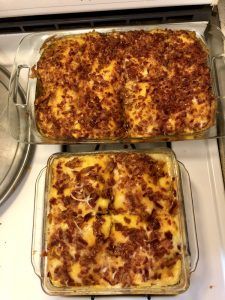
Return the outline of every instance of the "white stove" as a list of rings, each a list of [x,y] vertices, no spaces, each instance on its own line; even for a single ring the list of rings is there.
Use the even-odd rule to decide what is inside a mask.
[[[155,297],[153,295],[150,299],[165,300],[175,299],[180,300],[216,300],[225,299],[225,195],[217,142],[216,140],[209,140],[207,141],[195,141],[173,142],[172,147],[177,157],[186,167],[190,175],[192,188],[199,248],[199,259],[197,267],[191,276],[191,281],[189,289],[184,293],[178,296],[163,297],[159,296]],[[34,157],[27,169],[24,178],[15,191],[0,207],[0,300],[31,300],[64,299],[64,297],[57,297],[49,296],[42,291],[40,281],[34,272],[31,262],[31,250],[33,215],[35,183],[37,177],[40,171],[46,164],[48,158],[51,154],[62,150],[59,145],[37,145],[35,149]],[[24,34],[5,34],[0,36],[0,64],[11,70],[16,50],[19,43]],[[138,300],[147,298],[143,296],[125,297],[120,296],[112,297],[106,297],[109,300],[131,299]],[[90,297],[76,297],[76,299],[90,299]]]
[[[176,0],[169,0],[165,1],[161,0],[144,0],[140,1],[136,0],[114,0],[110,1],[106,0],[64,0],[53,0],[49,1],[41,0],[37,1],[33,0],[22,0],[18,1],[12,0],[2,1],[0,8],[0,18],[11,17],[39,15],[49,13],[57,14],[58,13],[86,12],[95,11],[110,10],[119,9],[117,10],[125,9],[154,7],[188,5],[198,5],[205,4],[216,5],[219,0],[186,0],[182,1]]]

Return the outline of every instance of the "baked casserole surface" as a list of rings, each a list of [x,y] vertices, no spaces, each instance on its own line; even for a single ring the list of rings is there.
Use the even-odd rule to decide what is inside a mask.
[[[164,29],[158,29],[149,31],[139,30],[134,31],[101,33],[93,31],[89,33],[51,38],[44,43],[39,61],[33,69],[33,76],[37,77],[37,90],[35,102],[35,115],[36,123],[40,133],[44,136],[52,139],[105,138],[148,137],[193,134],[206,131],[214,124],[216,104],[211,88],[210,71],[208,65],[208,53],[203,43],[194,32],[182,30],[175,31]]]
[[[49,280],[54,287],[93,287],[97,289],[109,287],[113,288],[158,286],[159,287],[166,287],[178,284],[181,278],[183,260],[182,255],[182,241],[179,217],[180,211],[176,181],[173,175],[171,159],[165,154],[125,153],[115,153],[113,154],[104,154],[55,157],[50,166],[50,182],[48,190],[48,212],[46,231],[47,248],[45,253],[47,261],[47,272]]]

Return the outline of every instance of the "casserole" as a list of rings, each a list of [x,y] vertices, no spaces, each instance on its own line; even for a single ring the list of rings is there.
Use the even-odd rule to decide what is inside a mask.
[[[119,31],[106,33],[92,32],[84,34],[50,38],[43,44],[40,58],[33,70],[33,74],[37,79],[40,90],[35,99],[35,112],[36,124],[41,134],[51,139],[108,138],[117,139],[127,137],[141,138],[146,137],[150,138],[160,135],[193,134],[205,131],[214,125],[216,100],[212,95],[209,68],[207,64],[208,54],[202,41],[192,31],[156,29],[151,31],[137,30],[123,32]]]
[[[34,218],[34,235],[32,251],[33,265],[41,278],[43,289],[50,294],[70,295],[145,294],[176,294],[188,289],[191,270],[189,248],[187,243],[186,228],[184,215],[182,183],[177,162],[172,151],[165,149],[156,149],[149,151],[136,151],[104,152],[80,154],[57,154],[52,156],[48,162],[45,191],[45,198],[43,203],[43,194],[39,197],[38,186],[36,195],[43,209],[42,213],[44,224],[40,224],[42,228],[38,228],[37,223],[41,221]],[[143,184],[149,174],[145,171],[143,176],[138,175],[139,166],[133,164],[136,174],[130,175],[126,172],[136,158],[140,164],[144,160],[146,165],[151,164],[153,180],[149,182],[142,190],[139,184]],[[37,227],[42,234],[42,243],[37,244]],[[98,177],[93,169],[104,165]],[[105,177],[106,190],[100,185]],[[133,186],[126,190],[125,181],[128,186],[133,181]],[[162,184],[162,190],[153,191]],[[109,174],[114,174],[114,184]],[[110,193],[108,183],[112,183]],[[195,232],[193,242],[196,237]]]
[[[56,36],[66,40],[75,35],[80,36],[88,33],[91,37],[90,30],[86,30],[78,30],[36,34],[25,37],[21,42],[16,58],[10,86],[11,93],[9,99],[9,116],[12,135],[21,141],[32,143],[70,143],[97,142],[101,143],[108,142],[142,142],[167,141],[189,139],[209,138],[224,134],[222,127],[223,114],[222,113],[223,107],[220,103],[216,104],[211,92],[207,93],[212,101],[212,105],[207,108],[201,107],[202,103],[198,106],[201,113],[206,109],[204,118],[209,120],[200,120],[195,116],[193,121],[187,112],[182,111],[182,116],[175,112],[171,120],[162,121],[158,129],[156,121],[156,127],[143,125],[155,109],[140,111],[140,101],[134,97],[134,89],[140,88],[138,80],[130,78],[130,69],[135,68],[135,61],[131,61],[131,67],[125,60],[125,69],[123,76],[128,77],[124,86],[126,98],[125,105],[125,115],[123,112],[124,108],[120,109],[121,101],[118,99],[118,105],[114,103],[116,98],[113,96],[109,99],[110,105],[103,109],[102,115],[97,108],[89,109],[89,113],[82,112],[82,107],[85,105],[81,103],[76,109],[71,111],[72,115],[67,111],[64,117],[58,120],[55,116],[49,118],[50,122],[48,128],[42,124],[46,123],[47,110],[51,110],[51,106],[52,100],[48,100],[42,89],[43,85],[39,82],[44,80],[45,76],[40,79],[39,73],[38,79],[31,74],[31,68],[36,65],[40,58],[40,50],[43,45],[47,45],[50,37]],[[205,49],[208,49],[212,35],[212,31],[206,30],[206,22],[195,22],[186,24],[184,23],[177,24],[157,25],[158,31],[167,29],[176,31],[183,30],[193,31],[201,42]],[[27,101],[26,105],[20,106],[16,101],[17,86],[21,73],[29,73],[27,84]],[[147,31],[155,29],[155,26],[130,26],[128,27],[100,28],[93,34],[101,36],[102,33],[121,32],[133,32],[143,30]],[[208,61],[209,67],[213,66],[211,76],[214,80],[212,86],[217,97],[220,102],[219,88],[217,85],[216,75],[213,71],[217,72],[217,63],[220,53],[214,53],[210,47]],[[16,124],[10,118],[11,110],[17,109],[20,122]],[[179,122],[180,118],[190,123],[193,128],[191,130],[185,127],[181,130],[179,129],[185,122]],[[158,109],[160,117],[163,110],[164,117],[168,119],[168,114],[163,108]],[[58,90],[56,97],[65,97],[63,90]],[[52,107],[58,117],[61,115],[61,109]],[[208,81],[209,78],[207,74],[207,85],[204,90],[210,90],[211,85]],[[158,118],[156,114],[147,122],[155,122]],[[125,124],[121,126],[121,114],[124,114]],[[219,39],[224,39],[220,32],[215,36]],[[78,119],[70,117],[75,113],[80,115]],[[120,129],[125,127],[128,132],[123,134]],[[92,114],[92,110],[98,112],[98,116]],[[89,84],[84,84],[83,91],[87,88]],[[154,97],[157,97],[158,93],[156,88]],[[182,101],[188,97],[184,95],[182,95]],[[95,124],[97,119],[99,122],[99,127]],[[192,56],[189,60],[193,66]],[[82,130],[88,126],[89,130]],[[78,80],[78,85],[83,82]],[[53,133],[49,128],[54,128]],[[219,29],[213,28],[214,32]],[[148,91],[145,85],[144,90]],[[138,118],[141,112],[140,121]],[[185,88],[180,88],[181,92]],[[200,82],[196,85],[201,86]],[[23,54],[28,51],[27,55]],[[161,88],[163,93],[164,87]],[[32,48],[28,49],[32,44]],[[180,125],[176,125],[177,121]]]

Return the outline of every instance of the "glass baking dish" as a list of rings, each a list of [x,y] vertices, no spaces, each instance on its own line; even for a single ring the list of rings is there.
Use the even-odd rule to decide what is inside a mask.
[[[183,164],[177,161],[172,150],[165,148],[157,148],[159,149],[132,151],[103,151],[71,154],[67,153],[60,153],[54,154],[49,158],[47,166],[40,172],[36,182],[33,229],[32,248],[32,262],[35,273],[40,277],[43,290],[48,294],[53,295],[119,295],[117,294],[134,295],[138,294],[149,295],[158,294],[163,295],[178,294],[188,289],[190,282],[190,274],[196,269],[199,255],[194,212],[189,175]],[[51,164],[55,158],[64,157],[79,157],[85,155],[94,155],[102,153],[106,154],[125,153],[136,153],[161,154],[172,163],[172,172],[171,176],[175,178],[175,184],[177,188],[177,198],[179,211],[178,215],[181,240],[181,254],[182,268],[180,280],[177,284],[169,286],[161,287],[155,285],[143,287],[121,288],[114,287],[98,289],[91,287],[56,287],[52,285],[48,276],[47,263],[47,256],[42,254],[47,250],[47,217],[49,209],[48,200],[48,188],[51,177],[50,168]]]
[[[190,22],[188,23],[179,23],[159,25],[131,26],[104,28],[94,28],[99,32],[109,32],[113,30],[119,31],[138,30],[148,30],[156,28],[166,28],[174,30],[184,29],[185,30],[194,31],[199,39],[204,43],[209,52],[209,57],[208,62],[211,70],[212,86],[217,102],[215,124],[208,129],[194,134],[170,135],[164,135],[153,137],[149,137],[131,138],[133,137],[119,138],[91,139],[86,138],[58,140],[47,138],[41,134],[37,128],[35,119],[34,104],[37,91],[37,79],[31,77],[31,69],[38,61],[40,57],[40,51],[41,47],[46,40],[53,36],[62,36],[74,34],[87,33],[94,29],[83,29],[67,31],[54,31],[31,34],[24,37],[20,43],[15,59],[13,69],[11,76],[8,110],[8,118],[10,130],[13,137],[20,142],[33,143],[61,144],[78,143],[93,143],[138,142],[152,142],[212,138],[223,136],[225,135],[225,128],[224,124],[225,112],[224,102],[225,92],[223,85],[223,79],[225,75],[224,60],[224,51],[223,46],[224,36],[219,28],[206,22]],[[19,83],[23,86],[26,91],[26,103],[20,103],[17,99]],[[19,118],[14,118],[16,112]]]

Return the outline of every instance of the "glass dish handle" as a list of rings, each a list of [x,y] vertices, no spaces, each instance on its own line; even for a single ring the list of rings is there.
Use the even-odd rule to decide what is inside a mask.
[[[41,267],[42,255],[43,247],[42,249],[43,242],[42,238],[43,228],[44,205],[44,200],[43,202],[45,190],[45,183],[46,167],[40,171],[40,172],[37,178],[35,186],[35,194],[33,223],[33,227],[31,257],[33,267],[36,274],[40,277],[42,276]]]
[[[222,78],[222,82],[224,80],[225,70],[225,54],[223,53],[212,57],[211,64],[211,69],[213,73],[212,76],[212,77],[216,79],[213,82],[214,93],[217,97],[220,100],[225,99],[225,92],[220,84]]]
[[[190,253],[191,258],[191,262],[190,271],[191,273],[195,271],[198,263],[199,257],[199,250],[197,234],[195,217],[193,200],[191,186],[190,177],[188,172],[184,165],[180,162],[179,163],[181,177],[184,202],[184,207],[186,219],[186,224],[188,239],[188,249]]]
[[[30,69],[30,66],[26,65],[18,65],[13,79],[14,80],[13,97],[13,101],[15,105],[25,107],[27,104],[27,99],[28,81]],[[18,91],[20,84],[19,82],[20,74],[23,69],[28,69],[27,76],[28,76],[25,90],[26,96],[26,103],[18,103],[17,99]]]

